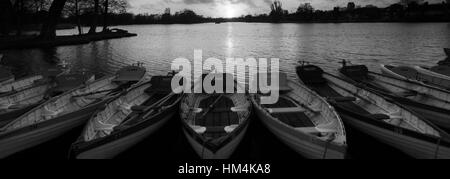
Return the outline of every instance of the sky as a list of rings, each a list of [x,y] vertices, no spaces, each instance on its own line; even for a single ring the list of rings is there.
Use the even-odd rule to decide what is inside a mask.
[[[224,17],[228,18],[251,14],[257,14],[268,13],[270,10],[270,5],[273,0],[128,0],[131,7],[130,7],[129,11],[136,14],[142,13],[157,14],[163,13],[165,8],[171,8],[172,13],[184,9],[189,9],[193,10],[198,14],[208,17]],[[384,7],[398,2],[401,0],[280,0],[283,5],[283,9],[289,10],[291,12],[295,11],[300,4],[305,3],[310,3],[316,9],[325,10],[329,10],[336,6],[345,6],[350,1],[352,1],[359,5],[363,6],[371,4],[380,7]],[[443,0],[426,0],[431,3],[441,2]]]

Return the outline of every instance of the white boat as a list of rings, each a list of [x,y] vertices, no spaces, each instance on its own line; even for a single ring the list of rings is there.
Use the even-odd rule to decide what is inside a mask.
[[[415,158],[428,159],[450,159],[450,138],[448,134],[415,112],[401,105],[396,102],[377,93],[363,86],[356,86],[346,80],[325,72],[317,66],[309,65],[297,67],[297,73],[304,83],[320,95],[328,98],[331,103],[338,111],[344,122],[384,143],[385,143]]]
[[[357,65],[353,66],[346,66],[341,69],[340,72],[349,78],[356,81],[352,84],[359,85],[363,84],[372,89],[376,90],[402,104],[421,114],[429,120],[440,127],[447,129],[450,129],[450,91],[436,87],[408,80],[404,80],[369,71],[367,67],[363,65]]]
[[[2,85],[3,89],[12,89],[11,91],[4,93],[0,94],[0,127],[1,127],[11,121],[30,110],[42,103],[53,96],[57,96],[59,94],[77,87],[82,84],[92,82],[95,76],[92,74],[85,74],[70,74],[58,76],[56,80],[44,79],[38,76],[35,76],[21,80],[16,83],[16,82],[9,83],[3,86]]]
[[[85,123],[97,108],[104,105],[107,101],[117,95],[117,93],[129,87],[132,83],[126,83],[122,80],[119,84],[113,81],[118,77],[115,75],[111,76],[107,76],[103,78],[79,87],[52,98],[29,111],[0,128],[0,159],[18,152],[35,146],[55,138],[76,127]],[[134,82],[137,79],[142,79],[143,75],[135,76]],[[141,70],[145,70],[143,67]],[[121,84],[127,84],[126,86]]]
[[[238,93],[235,91],[243,87],[236,82],[234,93],[215,94],[197,93],[193,93],[185,94],[180,106],[180,114],[182,122],[183,131],[188,141],[198,155],[203,159],[226,159],[231,156],[243,138],[247,130],[252,108],[251,103],[248,97],[245,93]],[[229,74],[225,74],[223,79],[220,74],[216,74],[215,79],[215,83],[221,83],[225,81],[224,79],[233,80],[233,76]],[[202,87],[196,83],[195,88]]]
[[[147,137],[155,132],[159,129],[170,119],[176,114],[174,111],[178,110],[178,105],[181,100],[181,94],[173,94],[171,87],[172,76],[163,76],[165,77],[154,76],[150,81],[137,86],[129,90],[117,98],[108,102],[103,110],[99,110],[93,114],[82,133],[80,137],[71,147],[71,155],[78,159],[109,159],[114,157],[143,140]]]
[[[0,87],[0,95],[7,93],[10,93],[14,91],[20,91],[20,90],[28,88],[34,85],[36,82],[41,81],[44,79],[44,76],[40,75],[34,75],[20,79],[7,83],[2,84]]]
[[[280,73],[280,97],[277,103],[268,105],[259,103],[260,94],[252,95],[252,101],[254,105],[255,112],[264,125],[279,139],[292,149],[304,157],[312,159],[344,159],[346,155],[346,135],[344,126],[339,116],[331,105],[323,98],[301,84],[288,80],[284,73]]]
[[[385,65],[381,65],[381,70],[383,74],[393,77],[406,80],[410,80],[423,83],[426,84],[436,86],[445,89],[450,89],[450,77],[448,76],[431,71],[422,67],[416,66],[405,66]]]

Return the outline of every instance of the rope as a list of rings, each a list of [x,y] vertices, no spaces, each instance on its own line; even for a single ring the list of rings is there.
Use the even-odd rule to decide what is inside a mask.
[[[330,142],[328,140],[325,144],[325,148],[324,153],[322,159],[326,159],[326,155],[328,150],[328,146]]]
[[[436,148],[435,152],[434,159],[437,159],[438,158],[439,148],[440,148],[441,138],[439,138],[436,145],[437,145]]]

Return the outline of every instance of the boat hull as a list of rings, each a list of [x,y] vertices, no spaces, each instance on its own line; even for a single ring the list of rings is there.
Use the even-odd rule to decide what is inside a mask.
[[[435,143],[433,143],[415,138],[401,134],[401,131],[397,131],[397,132],[374,125],[366,122],[351,115],[341,112],[341,115],[345,123],[366,134],[407,154],[415,158],[422,159],[450,159],[450,147],[438,146],[438,141]]]
[[[212,151],[205,147],[191,136],[189,132],[187,132],[185,128],[183,128],[183,132],[187,139],[190,144],[199,157],[203,159],[226,159],[230,158],[244,137],[246,132],[248,128],[248,122],[246,122],[243,127],[243,128],[232,140],[215,152]]]
[[[142,141],[149,136],[158,130],[163,126],[173,117],[174,113],[170,113],[157,122],[144,128],[125,136],[121,137],[118,139],[100,146],[85,151],[80,153],[75,157],[78,159],[110,159],[125,151],[131,147]]]
[[[72,129],[84,124],[89,118],[98,108],[106,103],[106,100],[103,100],[92,104],[78,111],[66,114],[56,118],[34,125],[29,126],[7,133],[0,135],[0,158],[4,158],[8,156],[21,151],[38,145],[51,140],[67,132]]]
[[[25,107],[12,111],[6,113],[0,114],[0,127],[2,127],[13,120],[36,107],[44,102],[42,100],[41,102],[33,104],[31,104]]]
[[[311,159],[344,159],[346,155],[346,146],[339,146],[331,144],[325,145],[321,142],[317,141],[314,137],[299,132],[294,129],[282,124],[281,122],[276,121],[269,117],[257,107],[255,107],[256,114],[265,126],[280,140],[285,144],[302,156]]]
[[[420,105],[411,105],[411,103],[406,103],[400,102],[403,104],[407,107],[415,111],[423,116],[431,122],[444,129],[449,130],[450,130],[450,112],[449,110],[439,109],[434,107],[428,106],[428,108],[424,107]]]

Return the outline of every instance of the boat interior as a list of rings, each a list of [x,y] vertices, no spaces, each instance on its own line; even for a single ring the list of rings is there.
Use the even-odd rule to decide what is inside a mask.
[[[418,71],[415,69],[411,67],[405,66],[395,66],[385,65],[385,67],[395,73],[410,79],[417,79],[418,75]]]
[[[138,86],[130,90],[127,94],[123,95],[107,104],[106,108],[104,110],[97,112],[89,122],[85,129],[83,136],[84,141],[89,141],[110,135],[113,131],[118,130],[122,127],[131,126],[148,119],[153,115],[168,106],[173,105],[177,101],[178,95],[173,95],[170,84],[171,84],[171,77],[153,76],[150,82]],[[145,111],[145,115],[141,114]]]
[[[249,118],[251,109],[251,103],[245,94],[241,93],[233,93],[211,94],[202,93],[198,94],[187,94],[183,100],[181,106],[181,115],[183,120],[198,134],[204,137],[204,139],[210,143],[219,143]],[[233,79],[232,74],[223,75],[223,80],[228,79]],[[235,82],[235,90],[241,86]],[[219,79],[214,79],[214,83],[218,83]]]
[[[10,95],[4,96],[0,96],[0,114],[4,113],[25,107],[31,104],[34,104],[42,100],[45,96],[47,91],[50,87],[49,84],[42,84],[44,85],[35,86],[35,87],[20,91],[16,93]]]
[[[16,80],[15,82],[7,83],[0,86],[0,95],[3,93],[8,93],[12,91],[19,91],[28,87],[35,84],[36,82],[43,79],[43,76],[41,75],[37,75],[29,77],[22,79]]]
[[[314,85],[312,86],[320,95],[325,96],[332,100],[342,107],[353,112],[374,120],[378,120],[396,126],[409,130],[414,131],[428,135],[440,137],[440,136],[438,131],[414,114],[394,103],[393,103],[374,93],[365,89],[359,88],[344,80],[328,73],[324,73],[323,77],[329,82],[321,85]],[[347,96],[347,100],[340,101],[339,99],[343,99]],[[348,101],[348,97],[354,98]]]
[[[425,104],[437,107],[446,109],[450,109],[450,96],[447,91],[442,89],[431,86],[428,86],[423,84],[410,81],[396,79],[388,77],[374,73],[369,74],[373,80],[369,83],[374,86],[384,89],[384,91],[390,92],[397,96],[406,98]]]
[[[93,82],[86,85],[81,88],[74,89],[63,94],[53,98],[42,104],[33,110],[26,113],[20,117],[9,123],[0,129],[0,132],[6,132],[14,130],[45,121],[56,118],[63,115],[79,110],[87,106],[93,102],[101,100],[105,95],[109,94],[110,90],[116,89],[119,86],[111,81],[115,78],[113,77],[106,77]]]
[[[306,87],[298,83],[288,80],[286,73],[280,73],[279,76],[280,92],[280,96],[276,104],[265,104],[261,105],[267,112],[271,116],[276,119],[294,129],[317,137],[318,138],[325,141],[332,141],[336,143],[345,144],[346,140],[344,127],[342,122],[331,106],[327,104],[325,100]],[[260,104],[259,95],[256,95],[255,101]]]
[[[442,65],[438,65],[440,66],[437,66],[430,68],[430,71],[434,71],[433,72],[447,76],[449,76],[450,78],[450,66]]]

